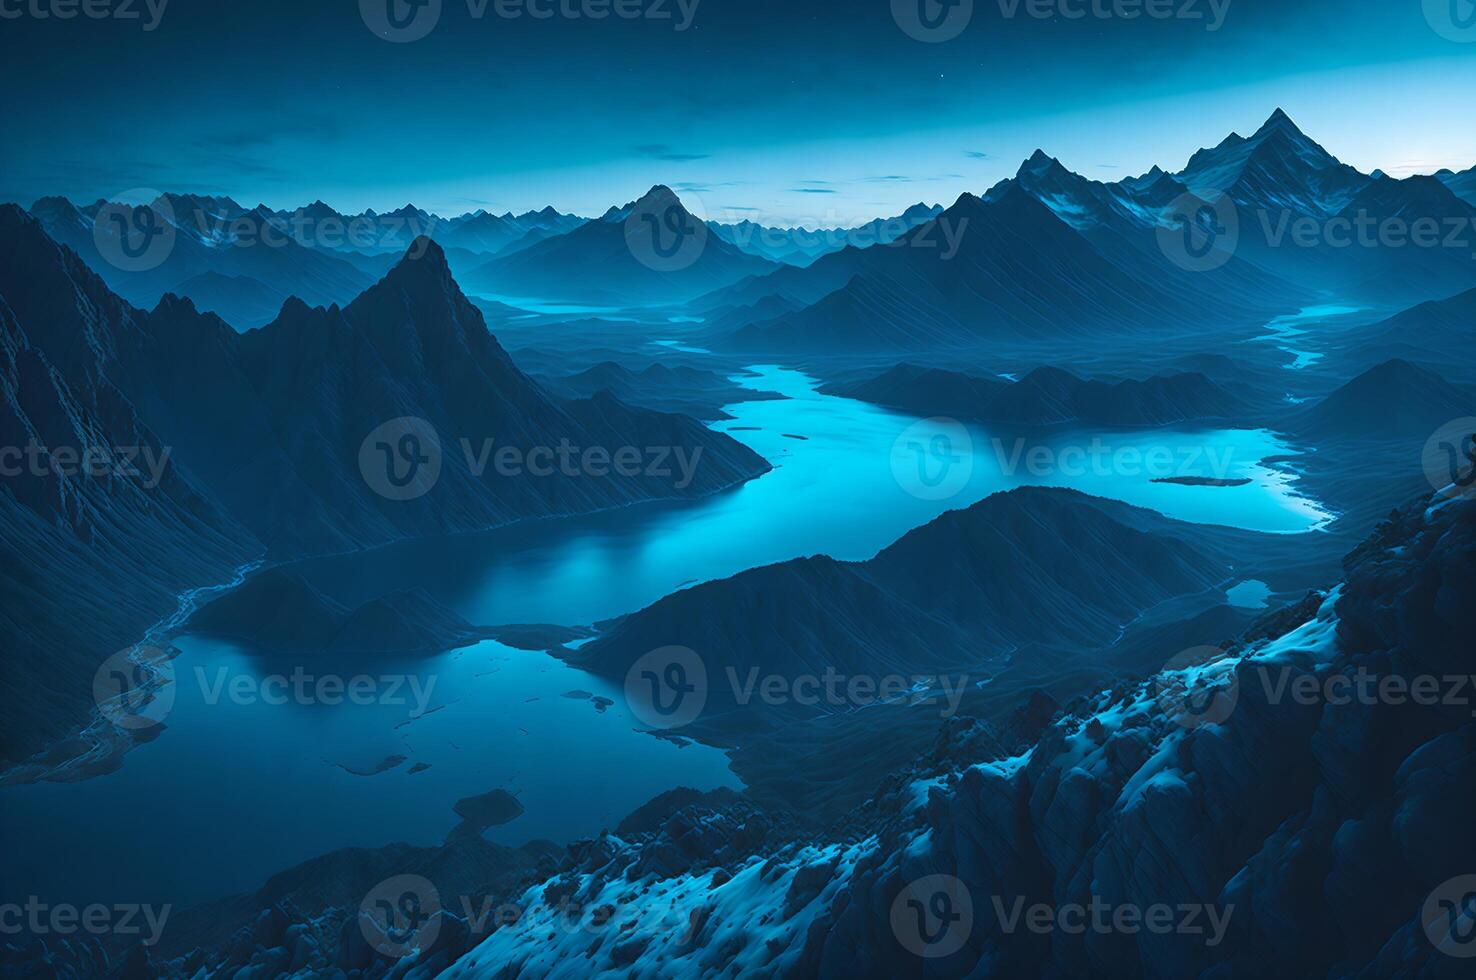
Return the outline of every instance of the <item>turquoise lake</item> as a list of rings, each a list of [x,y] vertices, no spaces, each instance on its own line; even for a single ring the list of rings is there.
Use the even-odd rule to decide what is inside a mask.
[[[614,689],[549,657],[489,643],[413,662],[312,663],[309,672],[373,676],[410,674],[429,696],[402,704],[349,705],[244,703],[211,694],[223,682],[247,685],[294,670],[292,656],[264,657],[223,642],[188,636],[178,640],[175,703],[160,738],[131,752],[118,772],[79,783],[24,786],[0,790],[0,833],[28,847],[8,849],[0,869],[6,894],[39,895],[49,901],[195,902],[258,888],[270,874],[339,847],[439,843],[456,824],[455,801],[501,787],[518,796],[526,812],[487,836],[510,845],[538,837],[564,841],[598,833],[650,798],[675,786],[738,785],[723,753],[700,745],[679,745],[641,732]],[[729,406],[733,420],[716,424],[772,461],[774,472],[721,495],[694,503],[644,505],[582,518],[537,522],[456,538],[426,540],[298,565],[311,581],[343,601],[361,601],[399,588],[422,587],[477,624],[540,623],[587,625],[643,607],[672,591],[757,566],[816,553],[861,560],[946,511],[1026,483],[1069,487],[1155,509],[1179,519],[1289,534],[1313,531],[1331,516],[1296,491],[1296,475],[1262,461],[1296,452],[1267,430],[1166,429],[1149,432],[1008,433],[912,417],[816,392],[814,379],[782,367],[758,366],[741,383],[788,397]],[[1184,485],[1184,477],[1235,482],[1234,486]],[[602,711],[590,699],[566,697],[574,690],[611,701]],[[373,776],[365,774],[401,755],[405,760]]]

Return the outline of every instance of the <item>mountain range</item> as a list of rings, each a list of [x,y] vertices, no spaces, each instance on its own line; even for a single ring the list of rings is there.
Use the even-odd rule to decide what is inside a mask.
[[[1235,134],[1194,154],[1178,174],[1158,169],[1113,183],[1088,180],[1039,150],[1008,180],[942,208],[923,204],[856,228],[815,230],[700,220],[664,185],[591,221],[548,208],[516,215],[478,211],[447,219],[411,205],[385,213],[342,214],[320,201],[291,212],[244,208],[225,197],[164,195],[153,204],[180,229],[173,252],[156,269],[126,273],[100,258],[93,232],[102,201],[80,209],[59,198],[44,198],[31,207],[52,236],[74,248],[127,299],[147,307],[174,291],[242,329],[264,325],[289,295],[316,305],[345,304],[383,274],[421,233],[439,242],[459,280],[480,293],[569,305],[691,307],[712,322],[711,341],[720,347],[812,351],[966,347],[996,339],[1046,339],[1109,329],[1128,336],[1259,322],[1327,299],[1395,309],[1475,289],[1476,169],[1396,180],[1378,171],[1369,176],[1337,160],[1279,109],[1249,138]],[[691,228],[699,244],[674,257],[631,244],[631,214]],[[1183,223],[1225,209],[1224,258],[1201,267],[1178,253],[1194,243]],[[1436,228],[1440,234],[1411,242],[1412,228]],[[273,230],[274,247],[252,244]]]
[[[154,489],[131,479],[39,475],[19,482],[0,501],[8,550],[56,557],[54,561],[6,561],[3,611],[25,668],[4,684],[24,683],[26,710],[6,716],[5,749],[16,758],[80,719],[52,709],[90,691],[77,677],[166,613],[182,588],[228,581],[237,565],[264,555],[270,560],[364,548],[408,537],[485,528],[527,518],[588,512],[653,498],[698,497],[741,482],[769,469],[761,457],[690,418],[626,406],[607,393],[576,401],[551,396],[515,367],[453,280],[441,247],[418,238],[395,268],[346,307],[312,307],[294,298],[267,327],[244,334],[172,294],[147,313],[118,298],[75,252],[51,239],[39,222],[14,206],[0,206],[0,307],[6,333],[5,444],[64,448],[131,447],[134,456],[162,460]],[[546,477],[479,466],[479,446],[514,447],[525,453],[566,444],[577,448],[668,447],[668,463],[595,471],[552,469]],[[416,457],[435,451],[440,475],[416,499],[391,499],[391,488],[374,483],[372,431],[406,417],[417,422],[393,436],[417,437]],[[685,474],[669,461],[674,454],[692,463]],[[95,606],[95,616],[76,616],[78,606]]]
[[[776,262],[802,267],[810,264],[821,256],[849,246],[864,248],[879,244],[888,244],[912,229],[931,220],[944,210],[941,206],[918,203],[893,218],[880,218],[853,228],[770,227],[748,220],[727,224],[711,220],[707,222],[709,228],[722,239],[748,253]]]
[[[1039,150],[1009,179],[977,198],[969,194],[889,248],[833,253],[802,269],[786,268],[721,290],[694,303],[720,324],[709,339],[716,346],[821,352],[966,347],[990,340],[1139,334],[1257,323],[1324,299],[1394,308],[1451,295],[1476,286],[1476,259],[1467,234],[1450,241],[1449,232],[1476,229],[1476,209],[1455,192],[1469,186],[1468,176],[1394,178],[1365,175],[1337,160],[1278,110],[1250,138],[1233,134],[1216,147],[1199,151],[1178,175],[1159,170],[1111,184],[1087,180]],[[1180,250],[1177,216],[1216,206],[1229,212],[1224,260],[1195,267]],[[1411,230],[1439,228],[1438,243],[1412,241]],[[760,305],[778,301],[803,307],[772,314]],[[1380,233],[1343,241],[1370,221]]]

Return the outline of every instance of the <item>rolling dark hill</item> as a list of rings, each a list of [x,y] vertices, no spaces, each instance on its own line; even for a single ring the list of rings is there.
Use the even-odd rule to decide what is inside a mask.
[[[762,568],[679,592],[611,624],[608,632],[566,658],[597,675],[623,679],[634,662],[655,648],[686,645],[701,657],[708,675],[708,700],[699,727],[736,732],[826,710],[797,705],[740,707],[727,671],[741,680],[752,670],[792,677],[834,669],[843,675],[987,674],[1015,645],[1025,642],[1091,643],[1108,639],[1144,609],[1166,599],[1207,590],[1227,576],[1226,559],[1190,527],[1148,512],[1069,491],[1026,489],[992,496],[966,510],[951,512],[910,533],[869,561],[851,564],[819,556]]]
[[[421,591],[395,592],[350,609],[320,593],[288,570],[273,569],[254,574],[241,586],[202,607],[188,622],[189,631],[228,638],[254,647],[305,654],[318,652],[339,653],[432,654],[479,642],[489,636]]]
[[[915,414],[1031,426],[1044,426],[1071,422],[1115,426],[1157,426],[1198,419],[1240,417],[1249,409],[1240,399],[1201,374],[1189,373],[1115,382],[1082,379],[1057,368],[1038,368],[1016,382],[980,378],[955,372],[902,365],[867,381],[825,387],[826,392],[908,411]]]
[[[1451,420],[1476,414],[1476,395],[1451,385],[1434,372],[1402,360],[1391,360],[1368,370],[1341,387],[1320,402],[1294,417],[1289,424],[1297,431],[1314,437],[1347,439],[1426,436]]]

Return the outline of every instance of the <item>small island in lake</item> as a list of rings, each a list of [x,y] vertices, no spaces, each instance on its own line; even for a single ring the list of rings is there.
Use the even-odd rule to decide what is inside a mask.
[[[1185,486],[1208,487],[1237,487],[1249,485],[1254,481],[1249,478],[1237,478],[1231,479],[1191,476],[1176,476],[1178,477],[1156,478],[1151,481],[1157,484],[1172,484]]]

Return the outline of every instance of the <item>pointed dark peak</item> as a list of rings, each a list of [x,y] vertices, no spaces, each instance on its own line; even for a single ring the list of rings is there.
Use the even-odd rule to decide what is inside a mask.
[[[276,320],[281,321],[299,321],[304,318],[313,315],[316,309],[295,295],[291,295],[283,303]]]
[[[663,183],[654,186],[640,198],[621,207],[612,206],[601,218],[602,222],[611,223],[625,220],[630,214],[637,211],[656,212],[663,212],[674,206],[685,212],[686,208],[674,191]]]
[[[652,187],[644,196],[634,203],[634,207],[640,209],[663,210],[673,205],[681,207],[682,203],[673,190],[664,184],[659,184]]]
[[[420,235],[413,241],[402,258],[386,277],[387,280],[400,279],[413,279],[417,281],[451,281],[451,273],[445,253],[441,246],[428,236]]]
[[[165,293],[160,299],[150,314],[154,316],[192,316],[199,315],[199,311],[191,298],[171,293]]]
[[[956,210],[975,210],[984,207],[984,200],[970,192],[963,192],[944,213],[952,212]],[[1018,189],[1018,185],[1012,181],[1004,181],[996,188],[1004,188],[1003,193]]]
[[[300,209],[297,213],[313,218],[332,217],[340,215],[335,209],[320,199],[316,199],[310,204]]]
[[[1375,180],[1381,180],[1390,179],[1388,175],[1381,169],[1375,169],[1370,175],[1371,178]]]
[[[36,200],[29,209],[32,214],[38,216],[45,215],[59,217],[67,217],[80,216],[78,209],[66,198],[59,196],[46,196]]]
[[[1032,155],[1023,163],[1016,175],[1022,176],[1026,175],[1041,176],[1050,171],[1061,166],[1058,160],[1046,153],[1041,149],[1036,149]]]
[[[1266,143],[1278,139],[1291,141],[1296,144],[1306,144],[1310,146],[1317,146],[1292,120],[1284,111],[1278,108],[1251,138],[1252,142]]]

